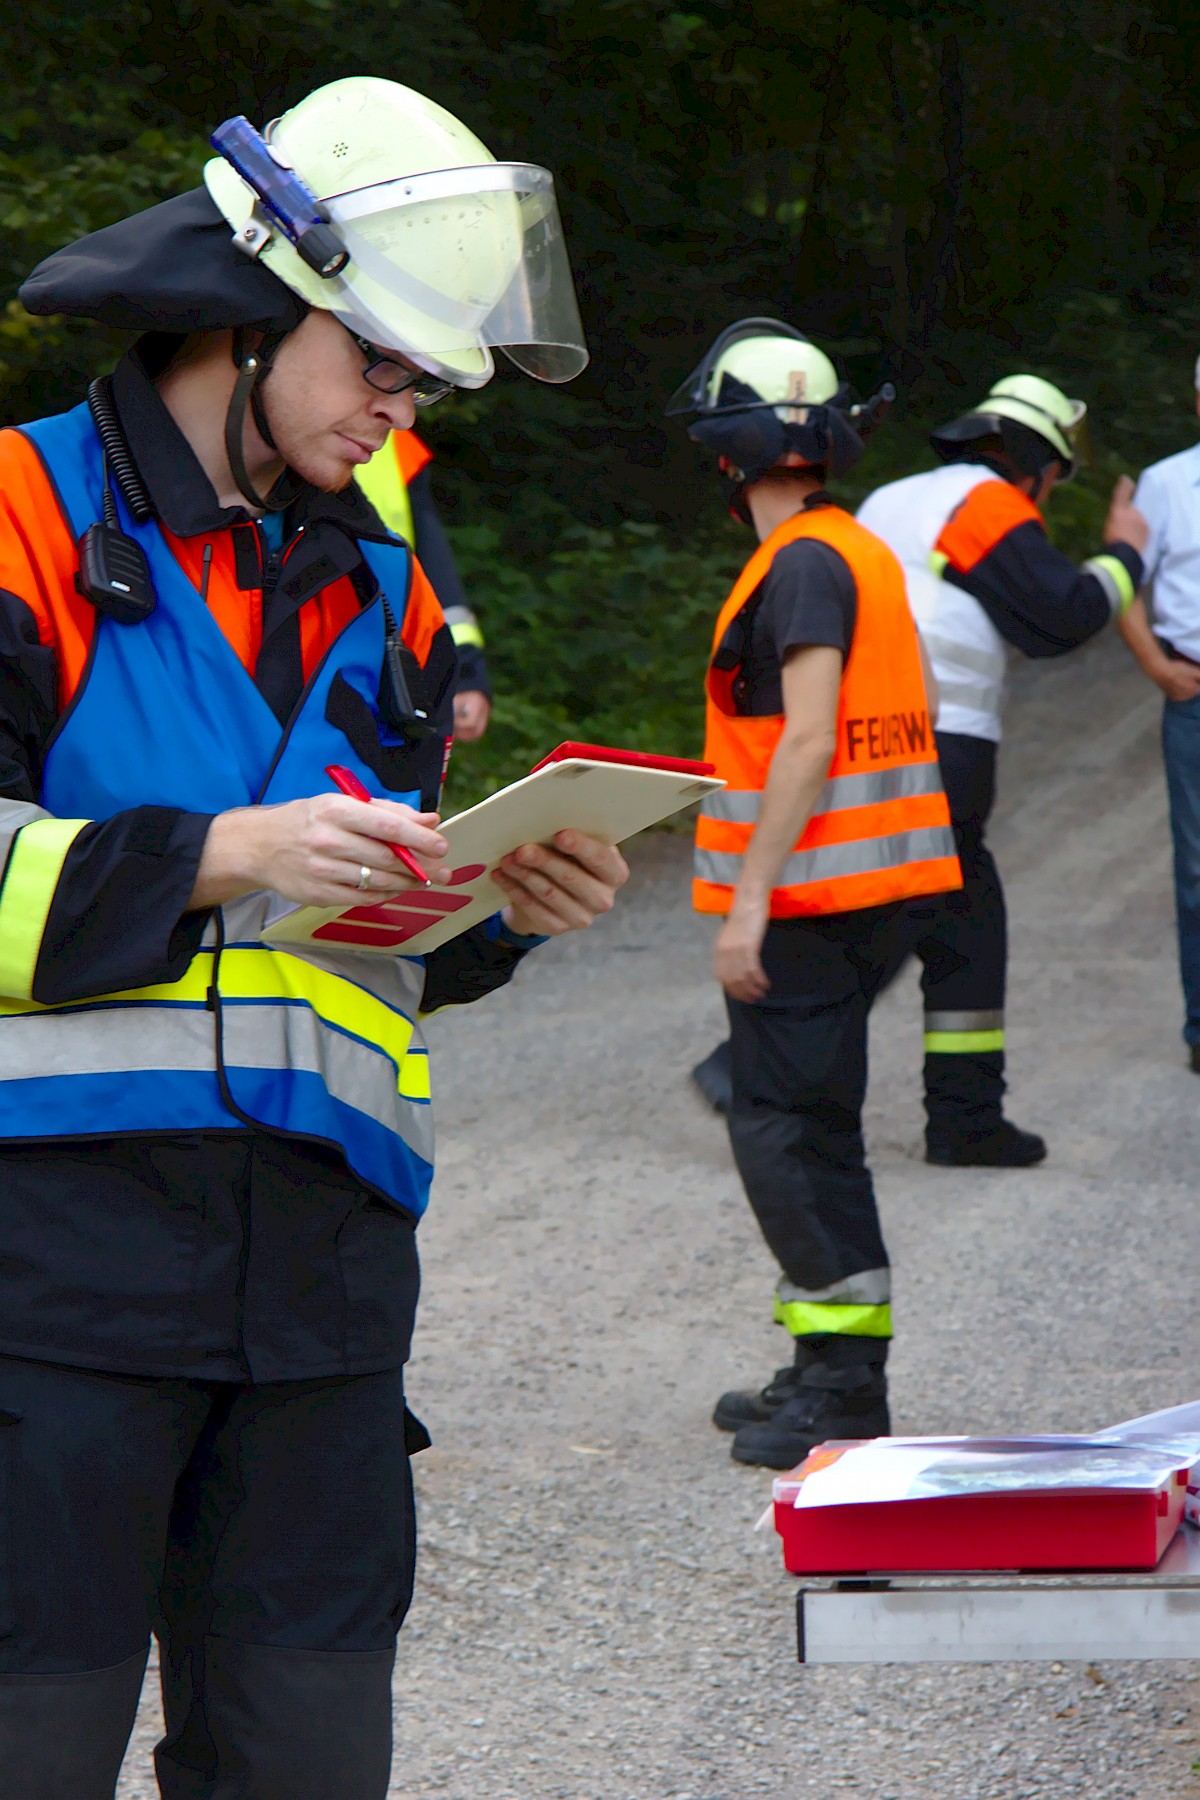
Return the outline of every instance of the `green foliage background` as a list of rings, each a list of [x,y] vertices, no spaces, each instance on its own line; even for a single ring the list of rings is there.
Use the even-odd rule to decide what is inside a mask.
[[[724,519],[712,473],[662,415],[663,402],[717,329],[746,312],[778,313],[816,335],[865,391],[890,376],[902,394],[845,496],[926,464],[929,424],[968,405],[1002,372],[1043,372],[1090,402],[1094,466],[1052,502],[1051,529],[1077,554],[1094,547],[1112,477],[1189,443],[1193,360],[1200,345],[1200,302],[1194,292],[1200,240],[1200,12],[1183,0],[869,0],[693,0],[686,12],[666,0],[184,0],[180,3],[1,5],[0,83],[0,415],[11,421],[67,406],[122,347],[110,334],[60,321],[30,320],[13,297],[28,268],[62,242],[195,183],[211,126],[236,110],[264,122],[321,81],[368,71],[407,81],[462,114],[497,154],[544,162],[556,172],[594,358],[586,376],[562,393],[504,374],[482,395],[446,404],[428,419],[442,503],[486,630],[499,693],[494,726],[483,746],[456,755],[455,798],[498,784],[566,734],[684,751],[698,747],[700,674],[712,616],[746,542]]]

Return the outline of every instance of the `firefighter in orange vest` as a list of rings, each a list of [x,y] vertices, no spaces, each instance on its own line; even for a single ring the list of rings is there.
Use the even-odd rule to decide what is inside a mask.
[[[829,359],[797,331],[772,319],[749,319],[724,332],[670,403],[670,415],[690,417],[689,437],[719,455],[735,516],[753,527],[760,542],[718,617],[707,678],[706,757],[729,785],[705,801],[697,829],[694,906],[722,918],[714,965],[725,992],[732,1050],[731,1145],[749,1200],[781,1271],[773,1315],[794,1339],[794,1360],[761,1390],[722,1394],[713,1416],[740,1462],[787,1469],[823,1439],[883,1435],[890,1430],[884,1367],[891,1332],[890,1275],[861,1129],[868,1012],[880,984],[910,942],[909,900],[959,887],[961,876],[934,741],[925,670],[900,565],[888,547],[828,498],[824,481],[851,468],[885,396],[853,409]]]
[[[480,623],[470,605],[433,496],[429,470],[433,455],[413,429],[392,432],[381,448],[358,472],[356,479],[384,524],[413,548],[436,593],[456,649],[458,666],[453,705],[454,737],[461,742],[477,741],[484,735],[490,718],[492,691]]]

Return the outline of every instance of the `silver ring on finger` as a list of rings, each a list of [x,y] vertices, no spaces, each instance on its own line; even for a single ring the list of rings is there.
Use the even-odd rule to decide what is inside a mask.
[[[372,871],[368,865],[361,865],[357,887],[360,891],[364,891],[370,888]]]

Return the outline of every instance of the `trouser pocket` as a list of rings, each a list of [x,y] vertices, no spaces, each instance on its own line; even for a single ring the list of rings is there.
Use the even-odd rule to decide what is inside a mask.
[[[16,1629],[15,1535],[13,1518],[16,1484],[17,1429],[24,1415],[12,1409],[0,1408],[0,1640],[10,1636]]]

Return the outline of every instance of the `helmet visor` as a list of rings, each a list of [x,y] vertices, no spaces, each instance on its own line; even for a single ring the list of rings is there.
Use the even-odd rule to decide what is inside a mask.
[[[338,288],[333,310],[354,316],[373,342],[401,350],[432,372],[466,386],[480,385],[462,373],[480,353],[498,347],[526,373],[551,384],[569,381],[586,366],[588,356],[551,175],[535,165],[495,163],[406,177],[326,198],[327,210],[352,259],[330,288]]]

